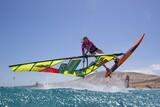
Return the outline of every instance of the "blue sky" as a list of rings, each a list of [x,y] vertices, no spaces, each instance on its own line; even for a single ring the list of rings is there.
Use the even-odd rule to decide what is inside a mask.
[[[133,56],[119,69],[122,70],[142,70],[146,69],[153,70],[159,74],[160,69],[159,53],[160,55],[160,30],[159,32],[160,24],[160,5],[159,7],[160,1],[158,0],[13,0],[0,0],[0,50],[0,86],[10,85],[13,84],[13,77],[16,77],[16,84],[29,84],[35,81],[42,81],[46,79],[46,76],[53,77],[58,80],[59,77],[55,75],[44,73],[14,73],[9,70],[8,66],[12,64],[36,61],[41,60],[57,58],[62,57],[72,56],[76,56],[81,54],[81,46],[80,42],[83,36],[83,35],[87,35],[94,43],[106,53],[125,52],[141,34],[146,33],[145,39],[141,45],[137,50]],[[159,69],[154,70],[155,66]]]

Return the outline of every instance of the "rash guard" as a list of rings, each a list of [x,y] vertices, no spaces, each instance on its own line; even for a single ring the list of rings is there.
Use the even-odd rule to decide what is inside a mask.
[[[85,53],[85,49],[86,50],[91,53],[94,53],[97,49],[97,48],[89,39],[85,44],[83,41],[82,46],[82,52]]]

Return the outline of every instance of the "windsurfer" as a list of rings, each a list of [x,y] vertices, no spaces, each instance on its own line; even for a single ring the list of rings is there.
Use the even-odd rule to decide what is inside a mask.
[[[87,36],[85,36],[84,38],[83,36],[82,45],[82,55],[87,55],[88,51],[90,54],[97,54],[95,53],[101,54],[105,53],[100,49],[96,47],[92,41],[91,42]]]
[[[91,42],[87,36],[84,36],[82,40],[82,55],[85,56],[88,54],[86,53],[93,54],[98,54],[96,53],[100,54],[104,54],[104,52],[100,49],[96,47],[92,41]],[[106,73],[105,77],[107,77],[109,76],[112,77],[110,76],[112,72],[111,69],[109,69],[104,63],[103,65],[105,68],[107,72]],[[117,63],[118,62],[118,58],[115,58],[115,63]]]

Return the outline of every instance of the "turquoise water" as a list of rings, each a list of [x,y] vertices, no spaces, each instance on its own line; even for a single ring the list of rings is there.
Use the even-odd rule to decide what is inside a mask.
[[[160,90],[130,90],[126,92],[100,92],[84,90],[66,89],[33,89],[25,88],[16,87],[12,88],[0,88],[0,107],[160,107]]]

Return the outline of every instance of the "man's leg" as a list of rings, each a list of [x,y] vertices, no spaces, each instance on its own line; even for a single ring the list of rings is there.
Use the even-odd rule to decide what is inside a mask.
[[[106,71],[105,77],[108,77],[108,75],[111,79],[111,73],[112,73],[111,69],[110,69],[104,64],[102,65],[105,67]]]
[[[107,79],[108,75],[111,79],[111,73],[112,73],[111,69],[107,68],[106,67],[106,72],[105,76]]]
[[[96,52],[100,54],[104,54],[104,53],[101,49],[97,49]]]

